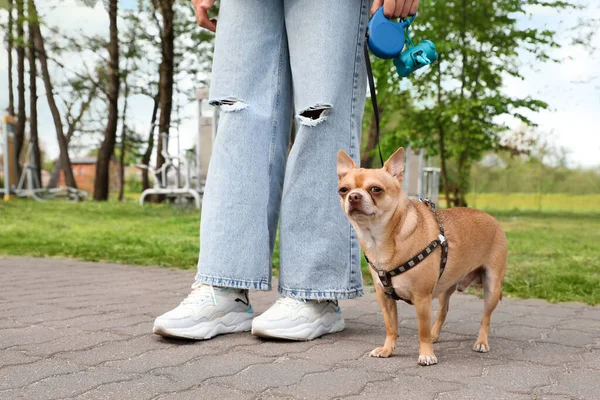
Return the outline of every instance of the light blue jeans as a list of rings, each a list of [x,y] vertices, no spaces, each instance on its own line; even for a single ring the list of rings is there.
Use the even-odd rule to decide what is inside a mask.
[[[280,235],[280,261],[279,292],[285,296],[306,299],[344,299],[362,296],[362,278],[360,268],[360,249],[351,226],[341,211],[337,189],[336,159],[338,150],[343,149],[358,162],[362,117],[366,92],[366,75],[363,44],[370,3],[365,0],[224,0],[220,4],[209,102],[221,110],[216,139],[208,173],[202,211],[197,281],[217,286],[264,290],[271,289],[271,259],[279,221]],[[288,155],[293,120],[296,140]]]

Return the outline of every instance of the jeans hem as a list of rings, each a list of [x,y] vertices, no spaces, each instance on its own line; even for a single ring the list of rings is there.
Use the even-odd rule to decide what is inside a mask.
[[[304,289],[295,289],[279,286],[278,289],[279,293],[283,296],[299,299],[312,300],[337,300],[352,299],[360,297],[364,294],[363,287],[359,287],[354,289],[343,290],[339,289],[312,290]]]
[[[196,283],[204,283],[220,287],[241,289],[258,290],[266,291],[271,290],[271,284],[263,280],[257,281],[236,279],[226,278],[218,278],[204,275],[197,273],[195,279]]]

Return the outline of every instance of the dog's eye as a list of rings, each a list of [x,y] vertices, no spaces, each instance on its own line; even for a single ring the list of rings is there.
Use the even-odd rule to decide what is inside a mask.
[[[380,187],[376,186],[375,186],[370,189],[372,193],[378,193],[382,192],[382,189]]]
[[[339,189],[338,192],[342,195],[347,193],[348,191],[349,190],[345,187],[343,187]]]

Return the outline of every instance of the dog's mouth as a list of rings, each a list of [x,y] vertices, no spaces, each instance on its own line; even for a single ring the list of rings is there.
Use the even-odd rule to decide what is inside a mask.
[[[364,210],[360,208],[355,207],[351,207],[348,212],[349,215],[352,216],[371,216],[375,214],[375,212],[367,212]]]

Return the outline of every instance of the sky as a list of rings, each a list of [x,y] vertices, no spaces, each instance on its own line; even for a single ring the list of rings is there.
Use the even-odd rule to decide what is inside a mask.
[[[524,79],[505,78],[503,90],[506,94],[517,97],[529,96],[543,100],[549,104],[549,110],[527,115],[538,124],[541,132],[548,133],[551,141],[557,146],[565,147],[568,151],[568,159],[571,166],[595,167],[600,165],[600,50],[592,53],[580,47],[567,46],[573,33],[568,28],[576,27],[580,17],[600,18],[600,0],[580,0],[589,6],[584,11],[558,12],[539,7],[529,9],[531,15],[519,17],[519,25],[529,27],[546,27],[561,32],[557,39],[566,46],[553,52],[553,56],[561,60],[557,63],[536,63],[530,58],[524,55],[520,58]],[[45,15],[49,25],[59,25],[63,31],[74,33],[81,30],[87,34],[108,34],[108,16],[100,0],[93,9],[80,6],[83,0],[45,0],[39,4],[41,14]],[[40,138],[49,156],[56,158],[58,151],[53,123],[45,99],[40,96],[39,107]],[[179,111],[184,120],[180,127],[181,149],[194,146],[197,135],[198,106],[194,103],[188,103]],[[144,133],[148,130],[151,107],[150,100],[138,96],[130,101],[130,112],[137,130]],[[0,45],[0,109],[4,110],[8,105],[7,80],[7,60],[3,41]],[[507,117],[500,120],[517,129],[519,122]],[[134,6],[135,0],[120,0],[120,5],[126,8]],[[596,35],[592,45],[600,49],[600,35]],[[175,142],[170,149],[175,152]]]

